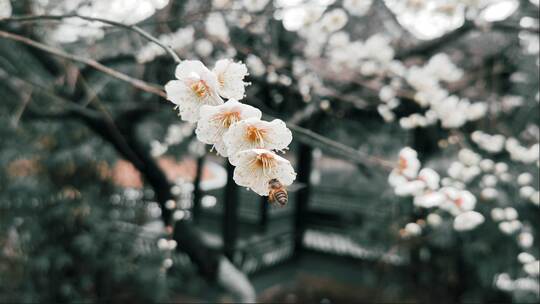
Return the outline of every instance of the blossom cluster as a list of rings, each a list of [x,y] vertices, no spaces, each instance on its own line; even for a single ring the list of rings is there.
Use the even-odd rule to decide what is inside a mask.
[[[91,1],[81,0],[73,0],[69,1],[31,1],[32,9],[34,14],[53,14],[57,15],[68,14],[78,14],[84,16],[111,20],[129,25],[135,24],[152,16],[156,11],[165,7],[169,2],[169,0],[96,0]],[[104,28],[109,25],[99,22],[93,22],[76,18],[67,18],[54,28],[50,34],[49,38],[60,43],[73,43],[80,39],[100,39],[105,36]]]
[[[394,192],[399,196],[410,196],[414,197],[413,203],[416,207],[429,209],[434,208],[438,208],[447,212],[454,217],[454,229],[458,231],[472,230],[484,222],[484,216],[474,210],[477,200],[475,196],[469,191],[450,185],[440,187],[440,175],[432,169],[428,168],[421,168],[421,164],[417,156],[417,152],[407,146],[400,151],[398,163],[395,169],[393,169],[388,178],[390,185],[394,187]],[[418,227],[410,225],[404,229],[407,231],[416,231]]]
[[[289,161],[277,154],[287,149],[292,139],[292,134],[283,121],[278,119],[269,122],[261,119],[262,114],[259,109],[239,102],[244,96],[247,83],[243,80],[248,74],[247,68],[243,63],[225,59],[217,60],[213,70],[208,69],[201,61],[191,60],[185,60],[177,66],[175,75],[177,79],[167,83],[165,87],[168,99],[177,106],[181,119],[187,122],[197,124],[195,132],[199,141],[212,145],[219,155],[228,158],[230,163],[235,166],[233,178],[238,185],[246,187],[261,195],[269,195],[269,180],[276,179],[285,186],[292,184],[296,176],[294,170]]]

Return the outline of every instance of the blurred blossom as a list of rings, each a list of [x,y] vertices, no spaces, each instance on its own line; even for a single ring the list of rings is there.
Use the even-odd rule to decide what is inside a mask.
[[[209,40],[205,39],[198,39],[195,43],[195,50],[198,55],[204,58],[210,56],[213,50],[213,46],[211,42]]]
[[[492,153],[496,153],[500,152],[504,149],[506,138],[502,135],[490,135],[481,131],[477,130],[471,134],[471,138],[479,147],[488,152]]]
[[[251,54],[249,54],[246,59],[246,63],[249,68],[250,72],[255,76],[261,76],[266,72],[266,68],[262,61],[261,62],[260,58],[255,55]]]
[[[246,9],[247,11],[252,12],[258,12],[263,10],[270,1],[271,0],[242,0],[243,5]]]
[[[484,222],[484,218],[483,215],[475,211],[468,211],[458,215],[454,220],[453,226],[455,230],[460,231],[466,231],[471,230],[475,228]]]
[[[151,147],[151,152],[150,152],[153,157],[158,157],[162,155],[167,152],[168,148],[169,147],[165,144],[163,144],[156,140],[154,140],[150,143]]]
[[[526,186],[530,184],[532,182],[533,178],[532,174],[531,174],[528,172],[524,172],[519,175],[517,181],[520,186]]]
[[[491,211],[491,216],[493,220],[497,222],[505,219],[505,213],[503,209],[499,208],[493,208]]]
[[[457,1],[447,1],[411,0],[407,1],[397,0],[385,0],[385,3],[396,16],[401,25],[412,33],[418,38],[423,39],[431,39],[436,38],[462,25],[465,19],[465,6],[461,3]]]
[[[492,200],[496,198],[497,198],[498,194],[499,194],[497,189],[493,188],[483,188],[481,192],[481,197],[485,200]]]
[[[435,213],[430,213],[426,218],[429,225],[433,227],[439,227],[442,222],[442,217],[439,215]]]
[[[521,252],[518,256],[518,258],[519,262],[523,264],[527,264],[535,261],[535,257],[529,253],[525,252]]]
[[[366,14],[369,10],[372,4],[373,0],[344,0],[343,2],[343,6],[348,12],[350,14],[354,16],[362,16]]]
[[[348,20],[347,15],[344,10],[340,9],[334,9],[327,12],[322,16],[321,21],[321,28],[325,31],[331,33],[339,30],[343,28],[346,24]]]
[[[532,247],[532,246],[534,242],[534,238],[532,234],[528,232],[523,232],[518,235],[518,243],[521,247],[526,249]]]
[[[524,265],[523,268],[526,273],[532,276],[538,277],[540,272],[540,261],[536,260],[537,261],[530,262]]]
[[[180,28],[174,32],[169,34],[163,34],[158,37],[158,40],[163,44],[169,46],[176,51],[183,51],[193,43],[193,39],[194,31],[193,27],[189,26],[184,28]],[[157,57],[165,54],[165,50],[161,47],[153,42],[149,42],[139,50],[135,56],[138,63],[144,63],[149,62],[153,60]]]
[[[217,200],[215,196],[209,195],[205,195],[201,200],[201,204],[203,207],[204,208],[211,208],[215,206],[217,202]]]
[[[9,18],[10,17],[12,13],[12,9],[11,5],[10,0],[0,0],[0,19],[7,18]]]
[[[75,13],[80,15],[105,19],[126,24],[135,24],[152,16],[156,11],[165,7],[169,2],[169,0],[97,0],[91,1],[77,0],[51,3],[45,2],[33,2],[35,10],[48,12],[54,14],[62,14]],[[101,39],[104,35],[102,28],[109,25],[97,22],[92,22],[75,18],[69,18],[62,21],[55,29],[51,35],[51,38],[61,43],[71,43],[76,41],[81,38]]]
[[[486,21],[491,22],[501,21],[506,19],[515,12],[519,5],[519,0],[485,0],[479,2],[484,3],[484,8],[479,15],[479,19],[480,18]]]
[[[205,22],[205,26],[207,34],[215,37],[219,39],[224,42],[229,42],[229,30],[222,14],[218,12],[214,12],[209,14]]]
[[[500,231],[508,235],[510,235],[516,233],[522,227],[522,223],[518,220],[514,220],[510,221],[506,221],[500,222],[498,226],[499,226]]]
[[[412,237],[417,236],[421,234],[422,230],[421,226],[416,223],[409,223],[405,225],[404,229],[407,237]]]

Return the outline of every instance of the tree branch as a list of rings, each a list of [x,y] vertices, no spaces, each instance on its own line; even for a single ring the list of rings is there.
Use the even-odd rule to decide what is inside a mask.
[[[95,69],[100,71],[113,77],[128,83],[134,87],[139,89],[159,96],[166,99],[166,93],[163,91],[161,86],[148,83],[139,79],[137,79],[118,71],[103,65],[95,60],[76,55],[71,54],[64,51],[41,43],[26,37],[0,30],[0,38],[16,41],[55,55],[69,60],[82,63],[92,67]]]
[[[35,15],[15,16],[7,18],[0,20],[0,22],[27,22],[31,21],[52,20],[62,20],[70,18],[77,18],[89,21],[99,22],[133,31],[164,49],[173,59],[176,63],[180,63],[181,60],[171,47],[165,45],[155,37],[147,32],[136,25],[129,25],[114,21],[101,18],[86,16],[75,14],[68,14],[64,15]]]

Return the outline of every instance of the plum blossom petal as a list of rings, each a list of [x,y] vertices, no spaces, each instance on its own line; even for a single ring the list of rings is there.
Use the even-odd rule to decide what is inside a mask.
[[[217,61],[213,70],[218,80],[219,86],[218,91],[221,96],[225,98],[231,98],[235,99],[240,100],[244,97],[246,82],[243,81],[244,77],[249,74],[246,65],[240,62],[234,62],[228,59],[223,59],[218,61]]]
[[[289,161],[268,150],[262,149],[251,149],[238,152],[236,158],[237,162],[237,166],[234,171],[233,180],[239,185],[249,188],[258,194],[265,196],[269,194],[269,186],[268,184],[271,179],[277,179],[285,186],[291,185],[296,178],[296,174]]]
[[[227,152],[230,158],[231,164],[236,165],[236,153],[240,151],[251,149],[283,150],[286,149],[292,140],[292,133],[286,126],[286,125],[282,120],[276,119],[270,122],[264,121],[254,117],[243,120],[231,126],[227,132],[223,135],[223,140],[227,148]]]
[[[453,226],[456,231],[466,231],[471,230],[475,228],[484,222],[484,216],[478,212],[474,211],[468,211],[458,215],[454,220]]]
[[[179,64],[176,69],[176,80],[169,81],[165,86],[168,100],[177,105],[181,118],[186,121],[191,122],[196,122],[199,118],[199,112],[202,105],[218,105],[224,103],[217,93],[218,87],[218,82],[217,78],[211,71],[206,68],[201,61],[187,60]]]
[[[203,105],[200,110],[200,117],[195,132],[198,139],[202,142],[213,145],[221,156],[226,157],[228,156],[227,150],[223,140],[223,136],[227,130],[228,131],[231,126],[239,121],[249,118],[261,119],[262,114],[260,110],[251,106],[243,104],[234,99],[231,99],[222,105],[215,106]]]

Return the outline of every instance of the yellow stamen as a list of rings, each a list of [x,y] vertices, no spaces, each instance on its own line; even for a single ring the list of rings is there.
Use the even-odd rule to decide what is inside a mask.
[[[408,166],[408,162],[405,158],[401,157],[400,157],[398,161],[398,169],[401,171],[405,170]]]
[[[227,129],[233,124],[241,120],[240,113],[241,112],[235,111],[231,111],[229,112],[225,112],[214,116],[213,120],[220,121],[222,125],[225,129]]]
[[[210,92],[208,86],[202,79],[191,84],[191,88],[196,95],[200,98],[203,98],[210,94]]]
[[[252,125],[248,126],[246,131],[246,135],[245,135],[247,140],[258,145],[258,147],[262,147],[264,144],[264,138],[266,132],[268,132],[264,129],[257,128],[256,126]]]
[[[263,153],[258,155],[257,156],[257,157],[251,161],[250,165],[252,171],[258,171],[262,169],[264,176],[269,177],[273,170],[276,166],[277,162],[272,154],[268,153]]]

